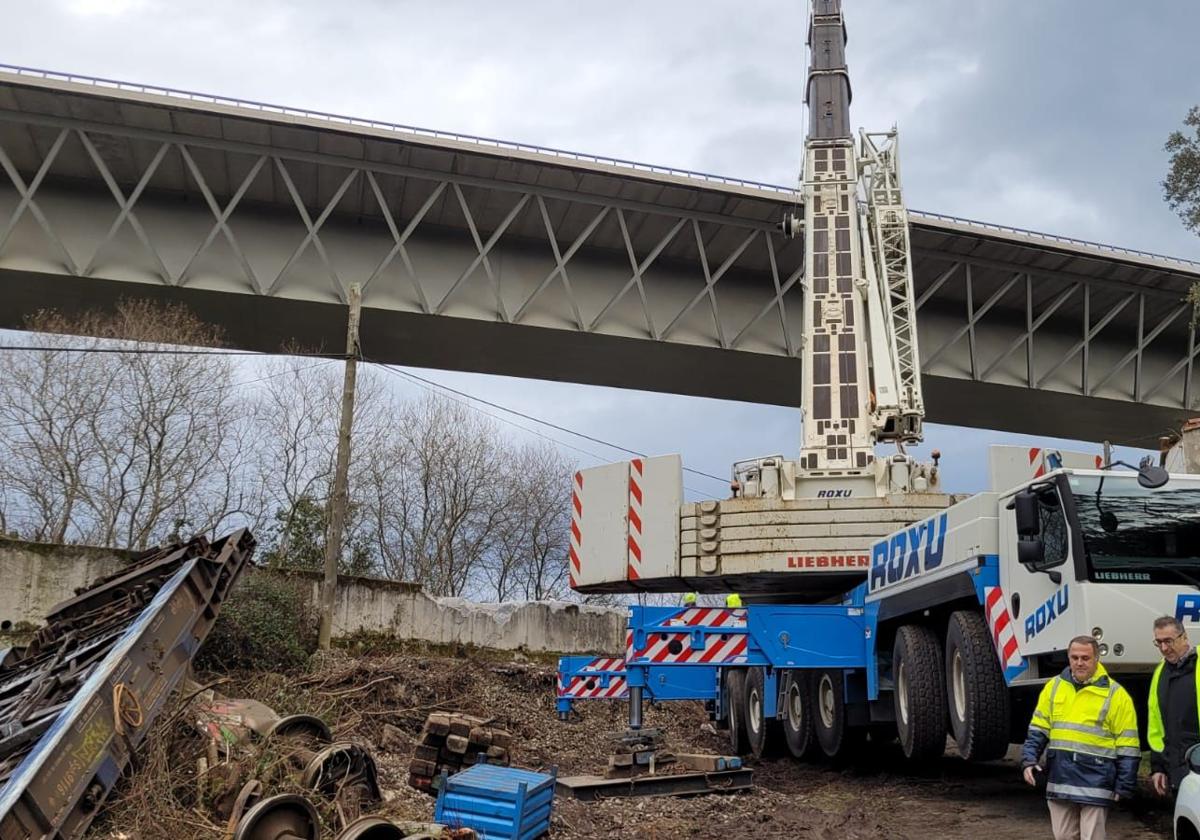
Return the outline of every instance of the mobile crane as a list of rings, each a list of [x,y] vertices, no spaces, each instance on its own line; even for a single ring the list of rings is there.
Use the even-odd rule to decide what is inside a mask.
[[[1200,476],[1174,475],[1146,461],[1132,474],[1093,455],[995,446],[990,453],[991,491],[960,499],[941,494],[938,465],[918,463],[904,448],[922,438],[922,400],[907,217],[900,191],[897,132],[862,133],[856,146],[849,128],[850,89],[840,0],[815,0],[810,20],[809,123],[802,188],[803,215],[786,216],[781,234],[806,238],[803,441],[799,459],[759,458],[733,465],[731,499],[683,504],[678,456],[643,459],[585,470],[574,476],[570,561],[571,585],[581,592],[688,591],[750,593],[746,608],[631,606],[624,657],[561,659],[557,708],[565,716],[580,699],[628,699],[631,730],[640,729],[644,701],[704,700],[738,752],[760,755],[776,743],[797,756],[840,756],[866,738],[898,738],[907,757],[941,756],[948,733],[967,760],[996,759],[1024,732],[1040,684],[1063,669],[1068,639],[1085,633],[1097,639],[1107,665],[1136,695],[1160,658],[1149,642],[1151,621],[1163,613],[1200,622]],[[876,456],[879,443],[895,443],[895,454]]]

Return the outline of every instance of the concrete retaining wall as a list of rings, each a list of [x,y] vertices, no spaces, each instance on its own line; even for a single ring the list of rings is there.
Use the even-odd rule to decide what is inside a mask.
[[[399,639],[468,644],[510,650],[619,654],[624,648],[626,611],[558,601],[487,603],[429,596],[419,584],[343,577],[340,581],[335,605],[334,634],[338,638],[360,633],[389,635]],[[108,549],[37,544],[0,539],[0,624],[4,629],[25,624],[40,624],[42,616],[56,603],[74,596],[76,589],[118,570],[129,555]],[[289,575],[309,581],[312,601],[319,601],[320,574],[294,571]]]
[[[405,639],[417,639],[440,643],[462,643],[500,649],[522,649],[542,651],[619,654],[624,648],[626,614],[623,609],[602,608],[560,601],[491,603],[477,603],[458,598],[441,598],[430,596],[416,586],[390,585],[386,582],[357,580],[339,587],[335,609],[335,635],[344,636],[359,632],[382,633]],[[313,599],[318,598],[319,582],[314,580]]]
[[[118,571],[129,558],[129,554],[118,550],[80,546],[64,546],[0,539],[0,631],[27,625],[40,625],[43,617],[54,605],[75,595],[77,589],[88,586],[91,582]]]

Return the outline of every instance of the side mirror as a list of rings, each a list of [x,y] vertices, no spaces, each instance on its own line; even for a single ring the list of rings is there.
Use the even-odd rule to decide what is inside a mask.
[[[1137,469],[1137,479],[1140,486],[1146,489],[1156,489],[1165,485],[1170,480],[1170,474],[1161,466],[1154,464],[1151,456],[1147,456],[1141,460]],[[1123,466],[1134,470],[1133,466],[1122,461],[1114,461],[1102,468],[1109,469],[1116,466]]]
[[[1138,471],[1137,478],[1139,485],[1146,489],[1156,489],[1163,486],[1169,482],[1170,475],[1163,467],[1146,462],[1143,462]]]
[[[1039,499],[1036,493],[1028,489],[1023,489],[1016,494],[1009,506],[1015,511],[1016,529],[1019,537],[1037,537],[1040,533]]]
[[[1031,538],[1021,537],[1017,543],[1017,558],[1019,563],[1032,571],[1037,571],[1044,562],[1044,545],[1041,539],[1036,537]]]
[[[1185,761],[1192,773],[1200,773],[1200,743],[1189,748],[1185,754]]]

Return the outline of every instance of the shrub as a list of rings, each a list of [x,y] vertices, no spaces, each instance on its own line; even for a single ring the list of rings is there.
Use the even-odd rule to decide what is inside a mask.
[[[310,598],[310,585],[305,579],[291,579],[281,574],[249,568],[226,602],[197,660],[196,669],[223,671],[238,669],[253,669],[263,671],[291,671],[303,668],[317,645],[317,615]]]

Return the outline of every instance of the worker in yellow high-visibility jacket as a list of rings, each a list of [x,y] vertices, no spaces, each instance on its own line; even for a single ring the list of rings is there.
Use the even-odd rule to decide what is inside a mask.
[[[1135,708],[1128,692],[1109,676],[1100,661],[1097,640],[1087,635],[1074,638],[1068,648],[1068,668],[1043,686],[1022,752],[1023,776],[1029,785],[1037,785],[1036,774],[1046,772],[1046,793],[1055,840],[1104,840],[1107,809],[1121,798],[1133,795],[1141,752]]]
[[[682,605],[685,607],[695,607],[697,602],[697,593],[693,592],[688,592],[683,595],[682,600]]]
[[[739,608],[743,606],[742,600],[739,594],[735,593],[730,593],[726,596],[725,603],[726,608]]]
[[[1177,793],[1180,783],[1191,772],[1185,757],[1189,748],[1200,741],[1200,670],[1197,666],[1197,652],[1190,642],[1181,621],[1172,616],[1163,616],[1153,621],[1154,642],[1163,658],[1153,673],[1148,699],[1148,716],[1147,739],[1151,748],[1151,784],[1160,796]]]

